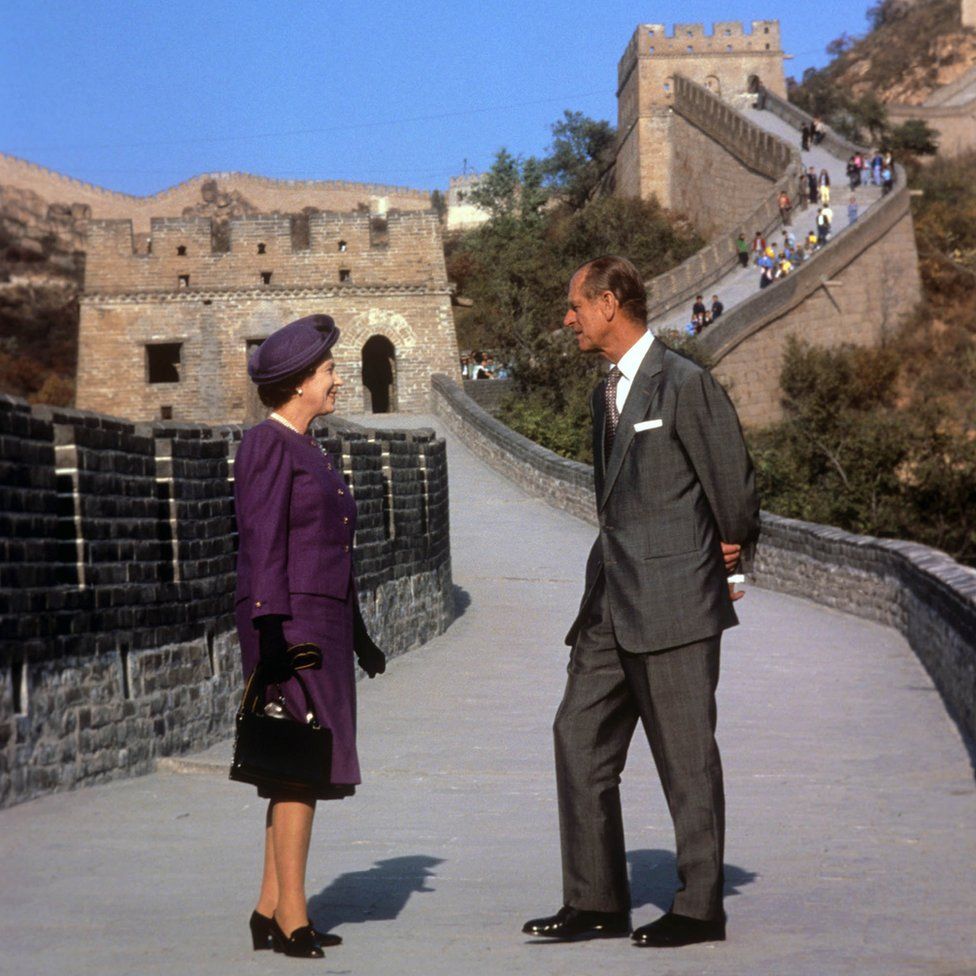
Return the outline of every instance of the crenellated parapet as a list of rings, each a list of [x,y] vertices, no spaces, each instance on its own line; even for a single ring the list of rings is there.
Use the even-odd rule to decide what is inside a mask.
[[[242,425],[144,424],[84,411],[35,406],[0,395],[0,542],[5,558],[0,571],[0,806],[58,790],[152,770],[157,758],[202,748],[230,734],[242,677],[234,620],[236,530],[233,495],[234,458],[244,430]],[[374,639],[391,654],[400,654],[445,630],[453,615],[445,444],[429,430],[376,432],[333,419],[312,431],[340,465],[360,508],[354,559],[360,603]]]
[[[332,284],[438,283],[447,286],[439,222],[434,212],[392,211],[383,216],[365,212],[255,215],[242,217],[217,226],[207,217],[153,218],[148,239],[135,237],[131,220],[91,220],[88,226],[85,292],[90,295],[255,288],[305,287]]]
[[[640,91],[638,101],[641,107],[667,104],[672,92],[667,83],[677,72],[724,95],[747,90],[751,77],[758,77],[769,89],[785,95],[785,80],[782,67],[783,55],[778,19],[752,21],[750,31],[739,21],[715,22],[709,34],[702,23],[676,23],[670,35],[664,24],[640,24],[635,30],[618,64],[618,99],[623,95],[628,84],[633,80]]]

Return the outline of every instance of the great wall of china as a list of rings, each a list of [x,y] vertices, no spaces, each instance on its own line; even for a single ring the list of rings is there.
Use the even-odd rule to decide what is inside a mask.
[[[327,300],[355,349],[377,336],[391,343],[400,409],[435,409],[443,422],[526,490],[590,519],[589,472],[511,434],[460,393],[439,228],[422,191],[339,183],[284,184],[239,174],[201,177],[141,200],[87,186],[9,157],[0,157],[0,185],[75,210],[89,240],[82,366],[98,412],[33,407],[9,398],[0,401],[2,531],[6,568],[0,591],[5,630],[0,649],[0,804],[152,768],[158,757],[201,747],[228,733],[236,684],[229,583],[234,545],[229,482],[240,424],[177,423],[197,419],[241,420],[249,408],[242,389],[219,390],[220,375],[242,375],[247,344]],[[783,99],[773,66],[783,64],[775,22],[716,25],[709,36],[700,25],[641,25],[621,61],[621,149],[616,173],[618,192],[657,192],[712,238],[703,251],[650,284],[652,328],[670,323],[698,291],[735,285],[735,235],[779,227],[778,193],[785,188],[796,201],[803,162],[791,136],[804,118]],[[778,367],[787,335],[800,335],[822,344],[878,342],[918,300],[918,281],[907,186],[901,171],[895,188],[788,278],[733,304],[702,340],[747,424],[760,425],[778,416]],[[925,547],[870,539],[767,515],[756,580],[900,628],[922,658],[963,730],[976,733],[976,575]],[[357,561],[369,612],[383,643],[400,652],[443,630],[452,617],[444,445],[430,432],[372,434],[341,423],[322,429],[325,444],[342,457],[364,516],[357,540]],[[325,212],[291,216],[247,215],[229,221],[229,241],[215,248],[211,220],[182,214],[199,203],[208,182],[219,192],[284,215],[311,207]],[[180,366],[197,378],[147,397],[146,348],[182,343]],[[765,112],[755,112],[743,93],[755,77],[767,86]],[[119,353],[143,395],[121,400]],[[842,160],[853,148],[830,132],[823,150]],[[666,133],[667,167],[657,158],[659,134]],[[207,395],[209,414],[194,412]]]

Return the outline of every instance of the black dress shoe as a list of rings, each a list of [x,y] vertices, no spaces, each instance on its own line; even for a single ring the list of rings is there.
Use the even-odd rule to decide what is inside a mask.
[[[611,938],[627,936],[630,931],[629,912],[602,912],[578,910],[566,905],[554,916],[530,920],[522,928],[524,934],[564,941],[581,941],[600,938]]]
[[[273,949],[290,957],[307,958],[324,958],[324,952],[315,938],[315,930],[311,924],[296,929],[287,937],[275,919],[271,918]]]
[[[259,913],[255,909],[250,918],[249,923],[254,951],[274,949],[273,942],[272,919]],[[318,944],[324,948],[336,947],[342,943],[342,938],[337,935],[314,930],[315,939]]]
[[[724,914],[719,919],[703,920],[669,912],[656,921],[635,930],[632,935],[635,945],[643,947],[677,947],[698,943],[724,941],[726,937],[726,920]]]

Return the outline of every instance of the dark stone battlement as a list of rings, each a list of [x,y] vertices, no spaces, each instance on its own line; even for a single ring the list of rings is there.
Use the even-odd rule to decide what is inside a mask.
[[[245,427],[164,423],[144,424],[87,412],[30,405],[0,396],[0,797],[0,805],[84,783],[152,769],[156,758],[202,747],[229,734],[241,682],[233,618],[236,540],[233,504],[233,458]],[[378,643],[394,655],[442,633],[453,616],[445,445],[430,430],[373,432],[337,420],[314,429],[322,444],[340,460],[360,509],[354,564],[365,617]]]

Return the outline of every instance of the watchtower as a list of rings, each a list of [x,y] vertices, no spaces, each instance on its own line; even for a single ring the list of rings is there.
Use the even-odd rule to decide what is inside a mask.
[[[333,315],[343,334],[335,356],[345,385],[339,397],[341,413],[427,410],[432,373],[460,376],[439,221],[432,211],[390,211],[383,215],[361,212],[255,215],[234,220],[218,235],[209,218],[153,218],[148,247],[136,247],[131,220],[94,220],[89,223],[85,284],[79,329],[78,406],[138,420],[165,419],[199,422],[238,422],[262,415],[246,371],[247,356],[266,336],[289,321],[318,311]]]
[[[741,22],[715,22],[710,35],[700,23],[676,24],[669,36],[663,23],[638,25],[618,65],[618,148],[616,160],[616,194],[623,196],[648,197],[655,194],[664,206],[671,206],[672,144],[670,104],[674,95],[674,77],[680,74],[732,102],[762,83],[768,90],[785,98],[786,88],[778,20],[753,21],[748,33]]]

